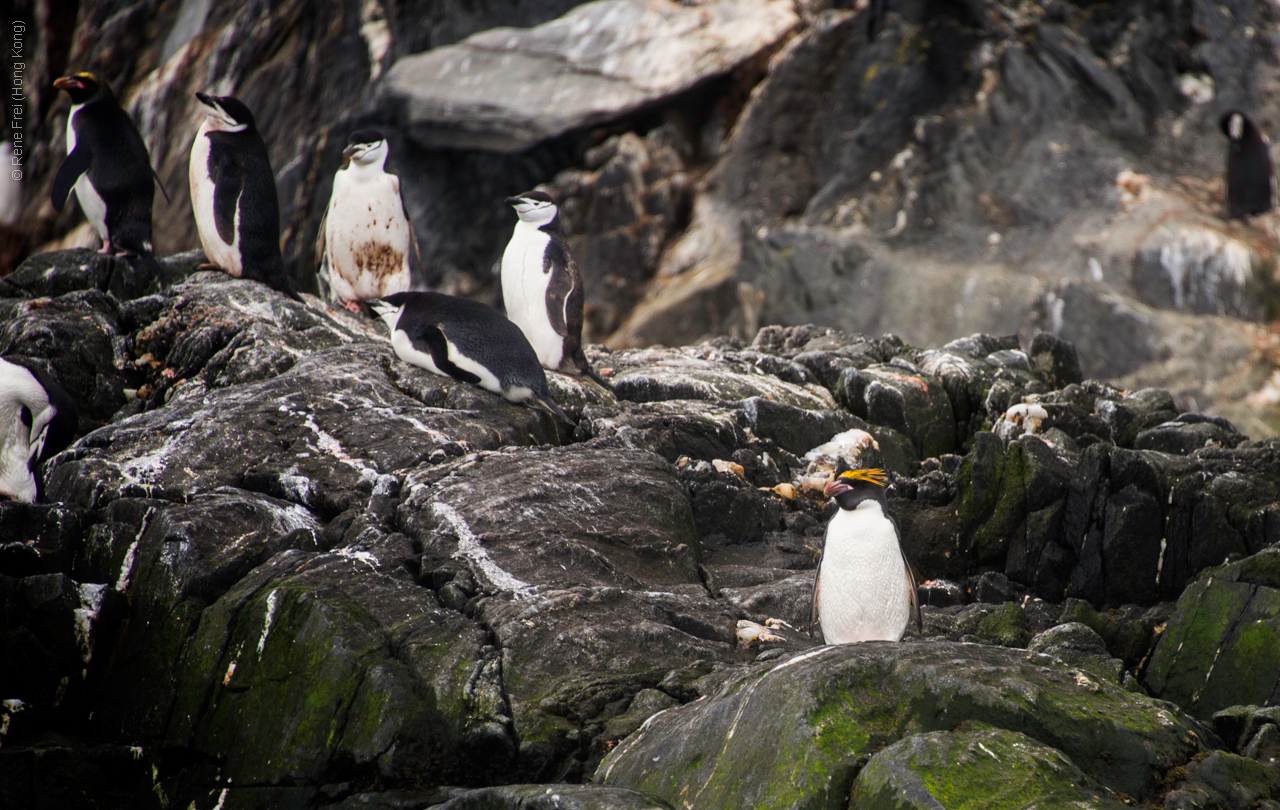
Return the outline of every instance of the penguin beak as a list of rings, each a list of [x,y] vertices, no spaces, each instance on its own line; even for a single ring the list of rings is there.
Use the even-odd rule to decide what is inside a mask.
[[[509,197],[505,199],[506,204],[514,207],[524,202],[524,199],[520,197]]]
[[[216,109],[217,107],[216,103],[212,97],[202,92],[196,92],[195,95],[198,100],[203,104],[208,107]]]
[[[345,148],[342,154],[344,160],[348,161],[359,152],[361,151],[360,145],[350,145]]]
[[[74,88],[79,89],[83,88],[81,82],[74,77],[61,77],[54,81],[53,86],[58,89],[63,90],[69,90]]]
[[[830,498],[843,492],[851,490],[853,488],[842,481],[836,480],[828,483],[824,488],[823,493],[824,498]]]

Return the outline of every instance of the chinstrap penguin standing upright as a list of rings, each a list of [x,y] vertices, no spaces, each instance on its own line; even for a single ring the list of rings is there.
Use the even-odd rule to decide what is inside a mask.
[[[534,351],[520,329],[490,305],[434,292],[403,292],[365,302],[388,326],[394,351],[401,360],[437,374],[473,384],[497,394],[514,403],[536,402],[563,421],[572,424],[572,419],[551,399],[545,373]]]
[[[275,181],[266,146],[256,128],[254,117],[246,105],[232,96],[219,97],[196,93],[205,117],[193,141],[189,165],[191,200],[201,244],[210,263],[234,277],[259,281],[293,298],[298,298],[284,270],[280,247],[279,208]]]
[[[820,622],[824,643],[841,644],[873,640],[899,641],[912,618],[919,629],[920,619],[913,574],[901,548],[898,530],[887,509],[884,470],[862,469],[844,473],[824,488],[824,496],[836,499],[839,509],[829,522],[815,578],[811,611],[811,630],[814,621]]]
[[[67,92],[72,102],[66,129],[67,155],[55,175],[51,196],[54,209],[62,212],[70,192],[74,190],[85,217],[103,242],[102,254],[127,253],[150,256],[152,252],[152,209],[156,178],[146,146],[134,123],[118,103],[109,85],[92,73],[82,72],[57,79],[53,86]]]
[[[33,504],[39,497],[42,482],[37,478],[42,463],[69,445],[74,437],[78,423],[77,409],[72,399],[43,368],[31,361],[16,358],[0,359],[0,497]]]
[[[399,177],[383,170],[389,150],[385,137],[378,130],[366,129],[353,132],[343,153],[343,165],[335,174],[330,202],[320,229],[317,253],[321,258],[319,279],[324,297],[353,311],[359,311],[358,300],[380,298],[410,290],[411,278],[409,256],[410,245],[417,255],[418,248],[411,222],[401,199]]]
[[[584,295],[581,276],[560,229],[557,205],[546,192],[530,191],[505,200],[515,209],[519,219],[501,260],[501,284],[507,316],[521,328],[545,368],[576,375],[587,375],[603,386],[608,387],[590,366],[581,346]]]
[[[1264,213],[1272,209],[1275,198],[1275,185],[1268,140],[1249,117],[1240,111],[1233,110],[1225,113],[1220,120],[1222,130],[1229,140],[1226,168],[1226,187],[1228,214],[1232,218]]]

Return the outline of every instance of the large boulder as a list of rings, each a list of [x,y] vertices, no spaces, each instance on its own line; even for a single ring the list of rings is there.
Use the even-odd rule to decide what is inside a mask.
[[[1080,769],[1114,792],[1138,796],[1157,788],[1155,773],[1185,760],[1201,748],[1208,732],[1191,718],[1041,657],[1014,650],[940,642],[898,644],[875,642],[814,650],[742,671],[704,700],[662,713],[609,754],[596,773],[597,783],[646,791],[674,803],[689,795],[701,806],[840,807],[861,782],[862,764],[883,747],[918,734],[949,731],[973,722],[1027,735],[1050,762]],[[1001,781],[975,782],[974,789],[994,798],[1002,788]],[[945,745],[977,744],[962,737]],[[874,793],[876,768],[867,790]]]
[[[646,3],[633,0],[601,0],[578,7],[558,19],[531,29],[496,28],[472,36],[459,43],[399,60],[389,71],[383,91],[393,103],[402,105],[411,136],[425,146],[517,151],[564,132],[615,119],[679,93],[704,80],[731,71],[738,64],[771,47],[799,21],[789,6],[764,0],[720,0],[693,8],[670,3]],[[511,93],[513,83],[521,86],[519,93]]]

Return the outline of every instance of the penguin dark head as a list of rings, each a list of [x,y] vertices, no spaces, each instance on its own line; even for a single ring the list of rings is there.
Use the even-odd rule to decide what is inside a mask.
[[[1256,126],[1246,114],[1237,110],[1229,110],[1223,114],[1220,120],[1220,126],[1223,132],[1234,145],[1240,145],[1258,138],[1259,132]]]
[[[94,74],[87,72],[82,72],[60,78],[54,81],[54,87],[66,91],[72,99],[73,104],[83,104],[99,98],[114,99],[114,95],[109,85]]]
[[[389,148],[385,136],[379,131],[375,129],[363,129],[352,133],[348,140],[348,144],[343,152],[344,168],[351,160],[362,166],[383,165],[389,152]]]
[[[834,498],[841,509],[852,510],[865,501],[871,499],[885,502],[886,475],[883,469],[872,468],[847,471],[824,487],[824,497]]]
[[[514,208],[520,220],[533,225],[538,228],[542,228],[556,219],[558,211],[556,204],[550,195],[543,191],[533,190],[506,199],[506,203]]]
[[[256,122],[250,109],[241,101],[231,96],[214,96],[197,91],[196,96],[203,106],[203,111],[216,130],[231,132],[251,131],[256,129]]]
[[[381,318],[387,324],[388,328],[393,329],[403,309],[413,297],[410,293],[403,292],[390,295],[383,298],[371,299],[364,299],[359,302],[360,309],[373,317]]]

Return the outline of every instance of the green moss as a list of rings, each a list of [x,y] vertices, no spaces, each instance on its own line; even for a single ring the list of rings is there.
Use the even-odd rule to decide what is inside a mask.
[[[1272,588],[1280,588],[1280,547],[1270,547],[1234,565],[1239,580]]]
[[[1006,603],[1002,608],[983,618],[977,626],[976,635],[991,643],[1007,647],[1026,647],[1031,638],[1029,621],[1024,611],[1014,603]]]

